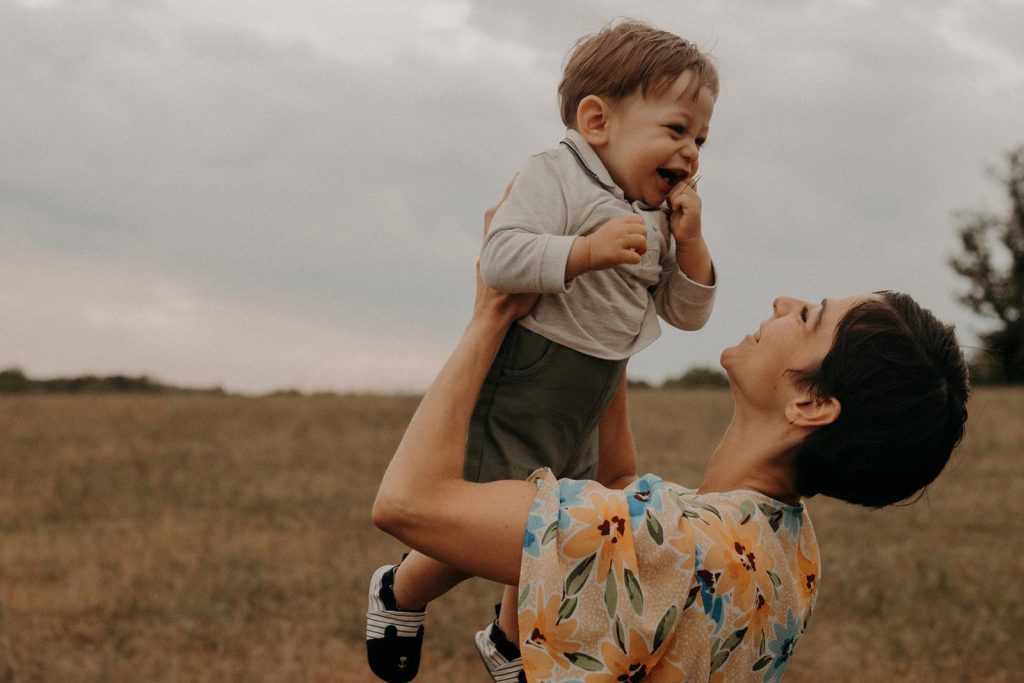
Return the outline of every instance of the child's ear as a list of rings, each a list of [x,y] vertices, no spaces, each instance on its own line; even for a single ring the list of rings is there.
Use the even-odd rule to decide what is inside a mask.
[[[577,109],[576,123],[578,131],[591,147],[598,147],[608,143],[608,131],[611,109],[607,102],[595,95],[590,95],[582,99]]]
[[[790,424],[805,427],[818,427],[833,423],[838,419],[841,411],[841,403],[834,397],[825,398],[803,397],[790,403],[785,410],[786,416]]]

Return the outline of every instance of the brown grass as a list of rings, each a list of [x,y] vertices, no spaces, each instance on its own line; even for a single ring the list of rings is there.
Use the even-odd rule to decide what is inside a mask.
[[[402,548],[369,525],[369,508],[377,482],[417,402],[410,398],[356,397],[52,396],[0,398],[0,681],[369,681],[362,648],[366,579],[375,566],[397,558]],[[825,562],[819,607],[791,665],[787,681],[1011,681],[1024,669],[1024,558],[1024,536],[1019,522],[1024,491],[1024,390],[983,390],[973,399],[968,437],[941,481],[917,505],[871,512],[818,498],[810,503]],[[720,391],[635,391],[630,400],[642,467],[677,481],[694,484],[730,413],[729,397]],[[470,638],[489,618],[499,589],[476,579],[432,605],[422,681],[485,681]]]

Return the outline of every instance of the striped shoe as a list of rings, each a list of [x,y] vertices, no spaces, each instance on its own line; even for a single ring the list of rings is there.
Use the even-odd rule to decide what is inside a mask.
[[[425,608],[420,610],[399,610],[394,597],[393,584],[397,565],[383,565],[375,571],[370,581],[367,614],[366,637],[368,663],[374,674],[388,683],[407,683],[415,678],[419,665],[426,613]]]
[[[476,633],[475,642],[481,657],[491,677],[495,683],[527,683],[520,654],[519,648],[507,639],[496,623],[492,623],[486,628]]]

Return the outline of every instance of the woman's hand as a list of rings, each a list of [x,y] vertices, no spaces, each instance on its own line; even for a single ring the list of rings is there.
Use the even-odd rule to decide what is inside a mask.
[[[530,312],[539,295],[535,293],[527,293],[511,294],[499,292],[488,287],[483,283],[480,273],[480,265],[478,260],[476,266],[476,292],[473,317],[494,320],[499,324],[508,325]],[[496,205],[486,210],[484,216],[484,237],[488,233],[493,218],[497,211],[508,197],[515,181],[514,177],[506,187],[503,197]]]

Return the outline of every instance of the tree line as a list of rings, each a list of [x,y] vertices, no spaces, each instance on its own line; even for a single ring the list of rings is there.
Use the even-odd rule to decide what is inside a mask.
[[[628,385],[632,388],[666,388],[670,389],[691,388],[723,388],[728,386],[728,380],[724,372],[720,369],[707,366],[696,366],[675,377],[670,378],[656,385],[644,380],[629,380]]]
[[[67,378],[35,379],[26,376],[20,368],[8,368],[0,372],[0,395],[61,393],[66,394],[117,393],[161,394],[172,393],[224,393],[222,388],[193,389],[164,384],[145,375],[139,376],[112,375],[106,376],[87,375]]]

